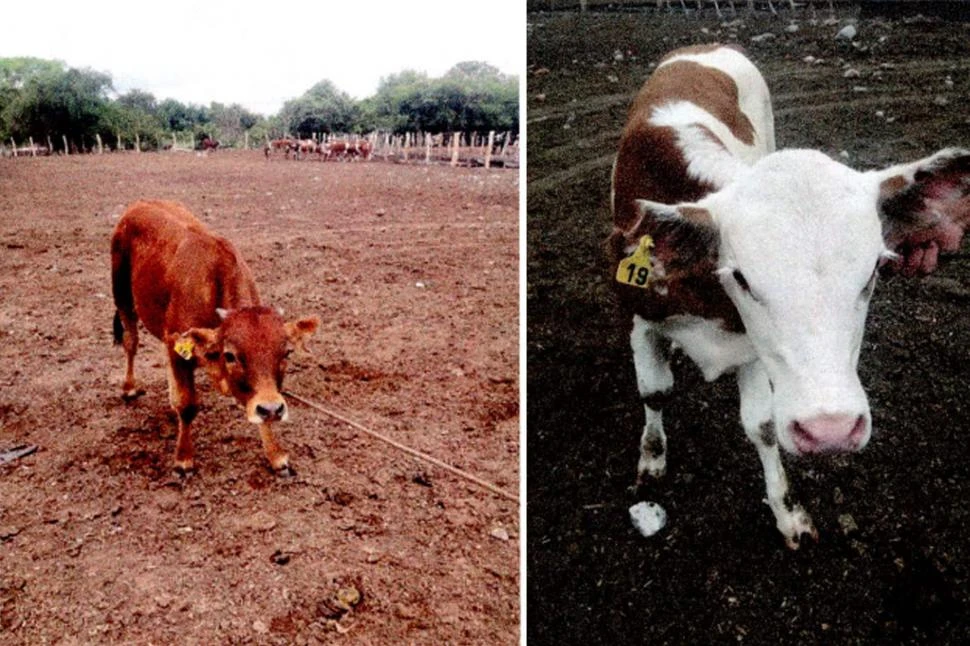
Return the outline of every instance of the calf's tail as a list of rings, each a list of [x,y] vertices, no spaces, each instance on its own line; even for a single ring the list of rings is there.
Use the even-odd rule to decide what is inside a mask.
[[[112,259],[112,291],[116,309],[113,322],[113,334],[115,344],[121,344],[123,339],[124,331],[121,315],[121,310],[131,315],[133,320],[134,308],[134,301],[131,282],[131,265],[128,251],[120,238],[116,236],[112,241],[111,255]]]

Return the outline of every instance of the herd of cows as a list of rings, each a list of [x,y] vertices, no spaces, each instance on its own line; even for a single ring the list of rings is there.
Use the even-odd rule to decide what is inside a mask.
[[[326,161],[334,160],[339,161],[347,160],[368,159],[373,151],[373,145],[368,139],[358,139],[353,141],[339,140],[320,142],[310,139],[281,138],[269,141],[264,148],[264,154],[268,158],[274,153],[282,152],[286,158],[290,158],[291,153],[296,160],[316,154],[318,159]]]

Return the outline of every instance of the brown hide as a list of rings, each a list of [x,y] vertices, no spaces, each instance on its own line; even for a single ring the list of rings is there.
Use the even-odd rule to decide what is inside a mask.
[[[696,202],[718,187],[691,178],[687,173],[687,165],[672,128],[650,125],[649,120],[655,108],[673,101],[689,101],[703,108],[724,122],[741,141],[753,141],[753,127],[738,107],[738,88],[727,74],[690,62],[678,61],[660,67],[647,81],[632,104],[619,146],[613,177],[613,207],[614,229],[607,244],[613,272],[621,259],[629,255],[627,249],[648,233],[655,238],[653,255],[664,267],[667,276],[657,285],[663,289],[644,289],[620,284],[610,278],[626,311],[637,314],[648,320],[661,321],[672,315],[687,314],[722,320],[727,330],[744,331],[736,310],[714,274],[716,254],[690,253],[691,257],[702,256],[704,260],[688,263],[679,262],[678,240],[659,229],[650,213],[642,213],[635,200],[642,199],[667,204]],[[694,48],[673,52],[670,56],[695,52]],[[705,52],[716,47],[704,47]]]
[[[117,224],[112,241],[113,277],[124,269],[119,265],[126,262],[134,310],[148,331],[158,338],[165,340],[169,334],[181,332],[193,327],[219,327],[220,321],[215,309],[235,309],[260,304],[257,289],[248,266],[229,241],[211,234],[200,221],[179,203],[160,201],[140,201],[131,205]],[[124,297],[115,286],[116,299]]]

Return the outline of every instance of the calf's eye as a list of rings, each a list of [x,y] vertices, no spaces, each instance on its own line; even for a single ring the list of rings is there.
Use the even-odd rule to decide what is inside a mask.
[[[735,269],[732,273],[732,277],[741,289],[746,292],[750,293],[750,287],[747,281],[744,276],[739,270]]]
[[[224,353],[223,357],[226,364],[232,364],[236,363],[237,359],[235,354],[228,351]]]

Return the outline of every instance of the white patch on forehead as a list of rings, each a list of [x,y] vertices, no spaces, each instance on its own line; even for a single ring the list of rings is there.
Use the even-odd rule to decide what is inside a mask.
[[[722,267],[740,268],[743,272],[763,270],[765,274],[782,278],[792,287],[799,288],[798,275],[808,269],[817,275],[862,272],[868,275],[876,261],[885,251],[881,226],[875,206],[875,189],[856,172],[815,151],[784,151],[767,157],[742,175],[730,186],[712,199],[712,209],[718,213],[722,239]]]

